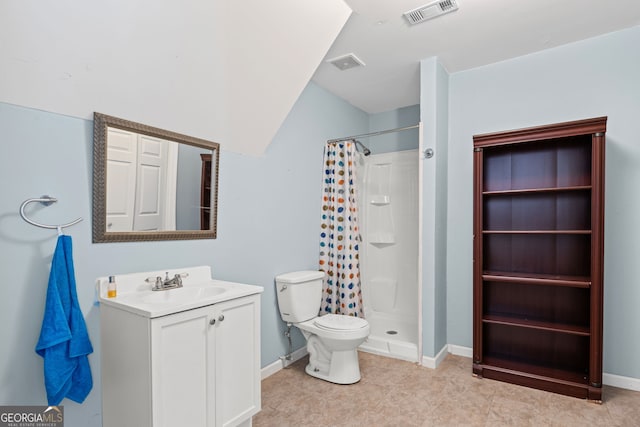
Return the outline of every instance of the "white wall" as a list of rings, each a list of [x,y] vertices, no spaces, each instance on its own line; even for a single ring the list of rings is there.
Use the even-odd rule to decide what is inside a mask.
[[[258,158],[228,152],[221,143],[218,240],[91,244],[92,156],[93,138],[91,121],[0,103],[0,127],[2,134],[0,145],[2,195],[0,201],[0,270],[3,276],[0,287],[0,405],[45,405],[42,359],[34,351],[41,324],[51,259],[57,232],[34,227],[21,219],[17,210],[24,199],[47,194],[57,197],[60,202],[33,213],[33,219],[51,223],[66,222],[81,216],[84,221],[66,230],[73,237],[74,259],[79,300],[95,350],[90,359],[95,387],[82,405],[64,399],[66,421],[68,426],[101,426],[99,307],[94,305],[94,278],[115,274],[199,265],[210,265],[216,278],[259,285],[265,288],[262,298],[262,366],[268,365],[287,352],[287,345],[277,307],[273,279],[276,274],[292,270],[317,268],[323,145],[327,139],[368,131],[368,115],[311,83],[301,95],[264,155]],[[305,342],[298,333],[294,337],[296,349]]]
[[[53,2],[30,0],[5,0],[0,3],[0,40],[9,41],[0,46],[0,101],[90,120],[95,111],[201,138],[226,143],[227,150],[254,155],[262,155],[350,15],[352,10],[341,0],[273,0],[213,1],[191,0],[111,0],[106,4],[90,0],[60,0]]]
[[[604,372],[634,378],[640,378],[640,341],[636,332],[640,329],[640,287],[637,282],[640,275],[640,223],[638,219],[640,208],[639,186],[640,181],[640,51],[640,26],[492,65],[450,75],[447,241],[447,322],[449,344],[472,347],[472,135],[478,134],[608,115],[606,158],[604,343]]]

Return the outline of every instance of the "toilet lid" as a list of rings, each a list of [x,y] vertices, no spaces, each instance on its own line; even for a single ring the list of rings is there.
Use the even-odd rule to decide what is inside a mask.
[[[316,318],[314,322],[316,326],[327,329],[336,330],[354,330],[363,328],[367,326],[368,322],[364,319],[352,316],[329,314]]]

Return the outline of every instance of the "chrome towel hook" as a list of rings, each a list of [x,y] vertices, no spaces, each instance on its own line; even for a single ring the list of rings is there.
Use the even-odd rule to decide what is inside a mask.
[[[35,226],[48,229],[56,229],[60,230],[78,223],[83,220],[81,217],[76,219],[75,220],[65,224],[53,225],[42,224],[32,220],[25,215],[25,207],[29,204],[35,202],[39,202],[45,206],[49,206],[53,203],[57,202],[57,199],[48,195],[44,195],[39,198],[34,198],[28,199],[23,202],[20,207],[20,214],[22,218],[27,222]]]

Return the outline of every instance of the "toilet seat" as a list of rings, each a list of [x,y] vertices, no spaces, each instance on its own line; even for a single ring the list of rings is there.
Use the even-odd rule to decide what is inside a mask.
[[[323,316],[315,318],[314,321],[315,326],[322,329],[332,331],[352,331],[364,328],[368,326],[368,322],[364,319],[352,316],[328,314]]]
[[[327,339],[347,340],[365,338],[369,335],[370,329],[369,323],[364,319],[347,316],[329,314],[298,323],[293,324],[300,329]],[[336,317],[339,319],[334,319]]]

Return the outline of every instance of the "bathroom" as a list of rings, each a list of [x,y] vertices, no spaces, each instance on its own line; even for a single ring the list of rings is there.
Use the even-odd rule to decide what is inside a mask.
[[[0,268],[4,277],[0,307],[0,379],[0,404],[42,404],[45,400],[42,382],[42,361],[33,349],[40,329],[47,279],[57,232],[35,228],[21,220],[18,211],[21,202],[48,193],[60,202],[36,213],[39,220],[55,222],[82,216],[83,221],[65,231],[73,237],[78,295],[95,351],[90,358],[95,386],[83,404],[64,401],[69,426],[101,426],[99,307],[95,305],[94,284],[96,276],[209,264],[216,278],[263,286],[261,367],[266,376],[287,351],[286,329],[278,314],[273,278],[282,272],[317,268],[322,145],[328,139],[406,125],[393,121],[394,111],[383,117],[373,117],[311,82],[307,83],[263,153],[251,155],[227,146],[221,138],[218,231],[216,240],[197,240],[92,244],[92,194],[93,124],[89,115],[79,118],[68,112],[55,112],[37,99],[19,100],[5,95],[15,90],[3,87],[0,102],[0,128],[3,134],[0,177],[3,187],[0,203]],[[422,364],[434,368],[448,352],[471,356],[472,162],[471,138],[473,134],[608,114],[609,119],[607,159],[605,331],[605,382],[623,378],[633,388],[640,382],[640,344],[626,332],[640,328],[637,256],[640,225],[636,219],[640,206],[639,198],[629,195],[640,181],[640,147],[637,138],[640,60],[629,53],[640,40],[640,26],[634,28],[460,73],[449,74],[434,57],[423,60],[420,67],[421,93],[418,116],[423,125],[423,145],[434,149],[434,158],[422,160],[422,310],[421,314]],[[168,112],[148,109],[159,117],[156,124],[170,123]],[[96,109],[106,113],[119,110],[117,101]],[[304,346],[302,336],[294,333],[294,350]],[[525,99],[528,106],[526,113],[517,108]],[[377,143],[363,140],[374,151]],[[551,70],[545,78],[540,70]]]

